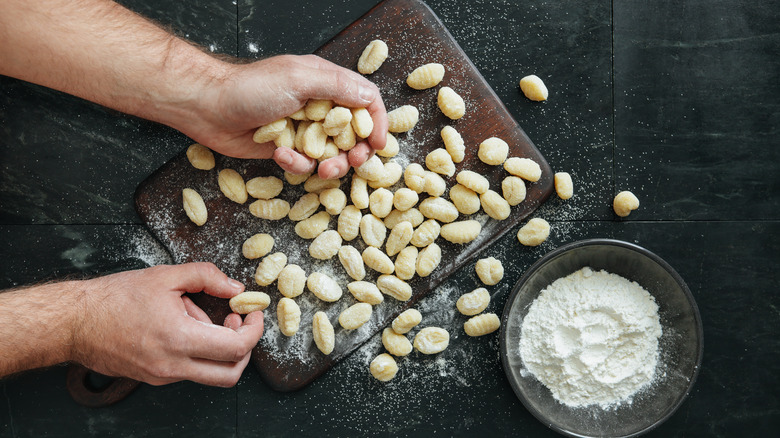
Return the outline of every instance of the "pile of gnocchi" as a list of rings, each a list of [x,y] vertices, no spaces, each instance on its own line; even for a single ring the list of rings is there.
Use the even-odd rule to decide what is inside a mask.
[[[316,174],[302,175],[284,174],[285,181],[272,176],[252,178],[246,182],[233,168],[218,172],[218,187],[227,198],[241,205],[253,198],[247,210],[258,218],[271,221],[288,220],[295,222],[295,234],[309,241],[308,254],[315,260],[329,260],[337,257],[351,281],[345,286],[322,272],[307,273],[300,265],[289,264],[283,251],[272,252],[275,242],[271,235],[260,233],[247,238],[241,246],[244,258],[259,261],[253,278],[258,286],[267,287],[275,283],[280,295],[276,315],[281,334],[293,337],[301,328],[301,310],[295,300],[307,289],[325,304],[340,301],[346,288],[358,303],[342,310],[337,322],[344,330],[356,330],[370,320],[375,307],[382,304],[386,296],[403,303],[412,297],[411,278],[431,276],[442,260],[442,248],[435,242],[439,237],[458,246],[476,240],[483,228],[478,220],[458,218],[484,211],[492,220],[506,220],[514,207],[526,198],[526,184],[539,181],[543,173],[538,163],[529,158],[509,157],[509,146],[502,138],[490,137],[479,143],[476,153],[481,161],[492,166],[502,166],[508,174],[501,183],[501,193],[491,189],[488,179],[476,172],[457,168],[467,153],[465,142],[453,125],[441,128],[442,145],[425,156],[424,165],[412,163],[403,168],[397,161],[387,160],[398,154],[400,146],[394,134],[412,130],[420,118],[416,107],[407,104],[388,113],[387,147],[353,170],[347,194],[342,189],[340,179],[324,180]],[[325,160],[353,147],[358,139],[370,136],[374,126],[366,108],[343,108],[330,101],[312,100],[294,114],[257,129],[253,139],[258,143],[273,142],[279,147],[290,147],[316,160]],[[387,352],[377,356],[369,366],[371,374],[380,381],[392,380],[399,369],[394,357],[404,357],[414,349],[424,354],[437,354],[448,347],[450,334],[441,327],[423,327],[410,342],[406,335],[423,321],[421,313],[410,308],[399,315],[382,333],[382,342]],[[501,322],[495,313],[483,313],[490,301],[490,293],[483,287],[462,295],[456,302],[457,311],[469,317],[463,328],[468,336],[481,336],[497,331]],[[334,326],[324,311],[317,311],[310,322],[314,344],[323,355],[332,354],[337,341]],[[443,64],[433,63],[420,66],[409,74],[405,84],[418,91],[437,87],[446,74]],[[376,39],[366,47],[356,66],[363,75],[377,71],[388,56],[387,44]],[[243,314],[268,308],[272,299],[265,292],[247,291],[229,300],[232,311]],[[466,102],[450,87],[439,87],[436,105],[450,120],[457,120],[466,113]],[[516,235],[522,245],[537,246],[549,236],[550,225],[541,218],[530,219]],[[194,224],[201,226],[209,219],[205,204],[196,190],[187,187],[182,191],[184,210]],[[490,258],[477,261],[476,274],[485,285],[496,285],[504,275],[500,260]],[[211,170],[216,164],[211,150],[196,143],[187,150],[187,158],[196,169]],[[572,179],[567,173],[555,174],[555,190],[563,200],[573,196]],[[286,183],[290,185],[302,185],[305,192],[293,205],[279,197]],[[367,281],[367,268],[377,273],[376,282]],[[454,177],[457,183],[448,189],[444,177]]]

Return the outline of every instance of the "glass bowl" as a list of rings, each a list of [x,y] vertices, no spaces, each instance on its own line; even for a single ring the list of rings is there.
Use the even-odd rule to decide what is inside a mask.
[[[689,289],[677,272],[657,255],[639,246],[626,242],[608,239],[589,239],[565,245],[548,253],[527,270],[511,292],[503,313],[500,337],[502,363],[511,387],[524,405],[538,420],[559,433],[574,437],[631,437],[646,433],[661,424],[673,414],[682,403],[694,384],[701,364],[703,349],[703,331],[700,313]],[[530,307],[541,291],[557,279],[568,275],[586,266],[595,270],[604,270],[638,283],[654,297],[659,307],[659,315],[663,333],[659,341],[659,357],[654,380],[634,395],[630,403],[622,403],[613,408],[605,409],[598,406],[570,407],[554,399],[551,392],[524,367],[519,350],[522,322]]]

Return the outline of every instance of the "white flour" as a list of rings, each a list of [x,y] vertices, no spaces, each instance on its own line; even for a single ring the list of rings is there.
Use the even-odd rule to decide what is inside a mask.
[[[553,396],[563,404],[575,407],[595,404],[607,408],[630,400],[635,393],[653,380],[658,357],[658,341],[662,331],[658,314],[658,307],[653,297],[639,285],[620,276],[603,271],[596,272],[586,267],[550,284],[532,304],[522,326],[520,352],[525,367],[552,392]]]

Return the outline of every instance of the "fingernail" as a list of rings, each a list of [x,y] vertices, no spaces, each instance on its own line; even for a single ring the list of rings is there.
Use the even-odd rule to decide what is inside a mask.
[[[244,287],[244,285],[236,280],[232,279],[228,279],[228,283],[232,289],[240,289]]]
[[[370,102],[373,101],[374,95],[374,90],[371,88],[364,85],[360,85],[359,88],[359,95],[360,99],[366,102]]]
[[[279,154],[278,159],[279,164],[284,165],[288,165],[292,164],[292,155],[286,152],[283,152]]]
[[[339,174],[339,170],[337,168],[333,168],[328,174],[327,180],[328,179],[333,179],[337,178]]]

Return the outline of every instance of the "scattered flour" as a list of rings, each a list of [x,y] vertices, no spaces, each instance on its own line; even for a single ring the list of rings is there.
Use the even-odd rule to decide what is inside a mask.
[[[653,297],[639,285],[620,276],[603,271],[594,271],[586,267],[550,284],[532,304],[523,322],[520,343],[520,354],[527,369],[550,390],[555,398],[566,405],[578,407],[596,404],[605,409],[629,401],[633,395],[653,380],[659,355],[658,340],[662,331],[658,314],[658,307]]]

